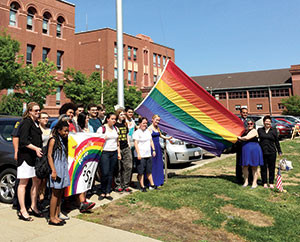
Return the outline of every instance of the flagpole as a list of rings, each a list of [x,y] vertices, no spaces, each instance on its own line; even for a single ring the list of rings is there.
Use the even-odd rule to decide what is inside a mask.
[[[116,5],[117,25],[117,57],[118,77],[118,105],[122,107],[124,107],[124,86],[123,67],[123,39],[122,20],[122,0],[116,0]]]

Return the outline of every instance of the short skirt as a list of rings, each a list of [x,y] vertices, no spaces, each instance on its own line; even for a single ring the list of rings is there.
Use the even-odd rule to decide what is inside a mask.
[[[17,169],[17,177],[18,179],[22,179],[31,178],[36,176],[35,167],[29,166],[25,160],[24,160],[22,164]]]
[[[256,167],[257,166],[261,166],[264,164],[263,161],[263,157],[262,150],[258,142],[246,142],[242,144],[242,151],[240,164],[243,166],[252,166]]]

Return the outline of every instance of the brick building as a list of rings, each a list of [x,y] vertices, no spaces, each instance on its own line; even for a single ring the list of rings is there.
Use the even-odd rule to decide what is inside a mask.
[[[45,1],[37,0],[0,0],[0,27],[4,28],[8,34],[21,43],[20,54],[23,54],[25,63],[35,65],[39,62],[47,58],[55,63],[58,68],[57,74],[58,78],[63,78],[63,70],[69,68],[74,68],[81,71],[86,74],[90,74],[94,71],[100,71],[98,67],[104,68],[104,79],[111,80],[116,77],[116,70],[117,66],[116,55],[116,31],[108,28],[78,33],[75,34],[75,5],[71,3],[61,0],[49,0]],[[149,91],[160,74],[168,57],[174,61],[174,49],[170,48],[154,43],[150,37],[140,34],[136,36],[125,34],[123,35],[124,49],[124,79],[128,80],[128,85],[135,85],[145,94]],[[56,95],[48,96],[46,100],[45,110],[51,115],[57,115],[57,112],[61,105],[67,101],[62,89],[58,88]],[[12,92],[14,90],[1,90],[0,95]]]
[[[298,66],[292,66],[291,69],[281,69],[247,72],[223,74],[218,75],[196,76],[192,77],[194,80],[214,96],[222,104],[233,113],[238,114],[241,107],[247,107],[250,114],[281,114],[284,108],[281,102],[282,99],[294,95],[300,95],[300,65]],[[298,73],[297,79],[295,73]]]
[[[141,34],[134,36],[127,34],[123,34],[124,56],[124,61],[123,65],[124,69],[124,80],[127,80],[127,84],[137,86],[142,91],[144,95],[147,94],[160,75],[168,59],[175,60],[175,53],[174,49],[152,42],[154,41],[149,37]],[[104,79],[111,80],[117,77],[117,46],[116,39],[117,35],[115,30],[108,28],[77,33],[75,35],[76,48],[75,49],[75,59],[79,61],[75,61],[75,68],[85,73],[89,74],[96,70],[96,67],[104,67]]]

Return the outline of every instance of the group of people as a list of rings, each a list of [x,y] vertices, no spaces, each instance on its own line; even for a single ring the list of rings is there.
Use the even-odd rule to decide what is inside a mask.
[[[138,179],[141,191],[146,192],[149,182],[149,190],[158,189],[164,182],[163,162],[162,153],[159,142],[159,137],[166,139],[172,139],[162,135],[158,126],[161,117],[154,115],[152,119],[152,123],[148,128],[148,121],[145,117],[140,118],[137,125],[134,119],[134,111],[131,107],[120,108],[113,113],[105,114],[105,106],[92,104],[88,105],[86,114],[84,105],[76,105],[69,103],[63,104],[59,111],[59,118],[51,123],[50,129],[47,127],[49,116],[46,112],[41,112],[38,103],[31,102],[24,113],[22,121],[17,123],[12,135],[15,152],[15,158],[18,164],[17,173],[17,201],[19,205],[17,216],[24,221],[32,221],[34,217],[44,217],[40,204],[45,200],[47,190],[51,188],[50,210],[49,225],[61,226],[65,224],[67,217],[61,213],[61,204],[63,200],[67,203],[70,198],[63,196],[65,188],[71,184],[68,169],[68,138],[69,132],[82,132],[95,133],[96,136],[103,137],[105,141],[98,169],[102,186],[98,194],[98,200],[108,199],[113,200],[111,193],[113,189],[118,192],[131,192],[130,186],[131,182],[133,165],[133,153],[137,163]],[[36,162],[46,154],[51,171],[48,177],[37,177],[35,168]],[[80,212],[85,212],[96,206],[93,202],[86,200],[87,192],[75,195]],[[30,180],[32,182],[30,193],[31,204],[28,206],[25,201],[26,194],[30,191],[26,188]]]
[[[251,176],[252,184],[251,188],[253,189],[257,187],[258,171],[258,165],[261,169],[261,175],[262,183],[264,188],[269,188],[273,189],[274,187],[275,170],[277,154],[281,157],[282,153],[279,141],[277,130],[271,126],[271,117],[268,115],[263,118],[264,127],[260,128],[256,130],[254,119],[248,118],[248,108],[242,108],[240,112],[241,116],[241,120],[243,121],[245,128],[245,132],[238,139],[237,161],[237,165],[236,174],[238,182],[243,183],[243,187],[247,187],[250,182],[250,174]]]

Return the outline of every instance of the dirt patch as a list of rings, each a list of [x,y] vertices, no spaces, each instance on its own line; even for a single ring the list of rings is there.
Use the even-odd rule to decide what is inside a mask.
[[[299,184],[297,183],[287,182],[283,182],[283,186],[299,186]]]
[[[223,195],[214,194],[215,197],[221,199],[223,199],[225,201],[230,201],[233,199],[231,198],[226,196],[222,194]]]
[[[289,176],[288,181],[296,182],[300,182],[300,178],[296,177],[290,177]]]
[[[112,203],[106,207],[102,207],[96,210],[94,214],[90,214],[87,218],[94,222],[98,222],[104,225],[124,230],[147,235],[154,238],[166,241],[197,241],[201,240],[214,241],[245,241],[237,236],[228,232],[223,229],[213,230],[201,225],[193,223],[193,221],[203,218],[203,215],[192,209],[184,207],[176,210],[169,210],[157,207],[151,207],[144,204],[118,205],[120,204]]]
[[[227,167],[223,166],[225,167],[211,168],[200,168],[195,170],[190,173],[191,175],[195,175],[212,176],[218,176],[224,174],[235,174],[235,168],[231,167]]]
[[[262,214],[261,212],[243,209],[237,208],[230,204],[223,207],[222,206],[221,212],[234,216],[238,216],[252,224],[259,227],[263,227],[272,226],[274,222],[274,220],[272,217]]]
[[[300,173],[296,173],[295,175],[296,177],[300,177]]]

